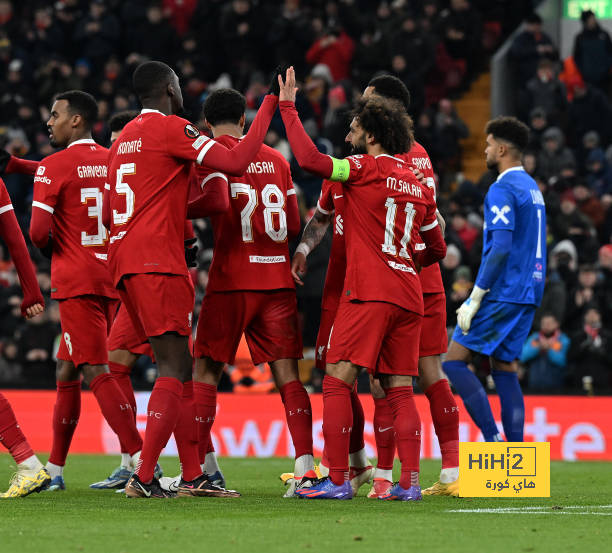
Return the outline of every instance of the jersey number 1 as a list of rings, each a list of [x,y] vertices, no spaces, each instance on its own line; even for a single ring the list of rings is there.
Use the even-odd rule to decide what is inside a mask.
[[[382,248],[383,253],[389,254],[394,256],[398,256],[397,248],[395,241],[395,224],[397,213],[398,205],[392,197],[388,197],[385,203],[386,211],[386,220],[384,241]],[[406,215],[406,219],[404,229],[404,233],[400,241],[400,245],[399,256],[406,259],[411,259],[408,250],[408,245],[410,241],[414,219],[416,212],[412,203],[407,202],[404,209]]]
[[[264,208],[264,225],[265,231],[272,240],[276,242],[284,242],[287,238],[287,218],[284,209],[285,202],[283,194],[278,186],[274,184],[268,184],[261,190],[261,197]],[[246,204],[241,213],[241,220],[242,238],[244,242],[253,242],[253,234],[252,217],[258,204],[257,190],[245,183],[231,183],[231,193],[232,199],[236,199],[240,195],[246,195],[248,199]],[[279,229],[274,229],[274,215],[278,216]]]

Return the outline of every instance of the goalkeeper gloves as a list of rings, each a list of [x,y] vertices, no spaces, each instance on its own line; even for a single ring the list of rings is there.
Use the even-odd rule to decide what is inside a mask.
[[[483,298],[489,290],[485,290],[475,285],[469,298],[457,309],[457,323],[464,334],[468,334],[471,324],[473,318],[479,309]]]

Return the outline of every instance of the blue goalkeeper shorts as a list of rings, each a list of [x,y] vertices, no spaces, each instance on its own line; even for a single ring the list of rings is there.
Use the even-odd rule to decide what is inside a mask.
[[[518,304],[494,301],[488,301],[484,298],[480,308],[472,320],[470,329],[467,334],[463,334],[462,330],[456,326],[452,339],[472,351],[487,355],[504,362],[511,362],[520,357],[523,346],[531,330],[536,307],[532,305]]]

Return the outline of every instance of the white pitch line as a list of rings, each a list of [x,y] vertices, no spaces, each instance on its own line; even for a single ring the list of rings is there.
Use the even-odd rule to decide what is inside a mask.
[[[606,512],[597,512],[598,509],[612,509],[612,505],[601,505],[583,506],[573,505],[571,506],[563,506],[562,509],[554,510],[549,506],[534,506],[503,508],[454,509],[445,512],[460,513],[509,514],[539,514],[554,515],[558,514],[565,515],[585,515],[612,516],[612,513]],[[576,512],[575,509],[584,509],[584,512]],[[564,511],[564,509],[572,509],[573,512]]]

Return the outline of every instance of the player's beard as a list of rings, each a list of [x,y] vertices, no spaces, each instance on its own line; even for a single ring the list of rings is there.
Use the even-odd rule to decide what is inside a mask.
[[[351,145],[351,154],[356,155],[360,155],[367,154],[367,149],[365,137],[357,143]]]
[[[486,161],[486,165],[488,169],[497,172],[499,172],[499,165],[497,160],[491,160],[487,159]]]

